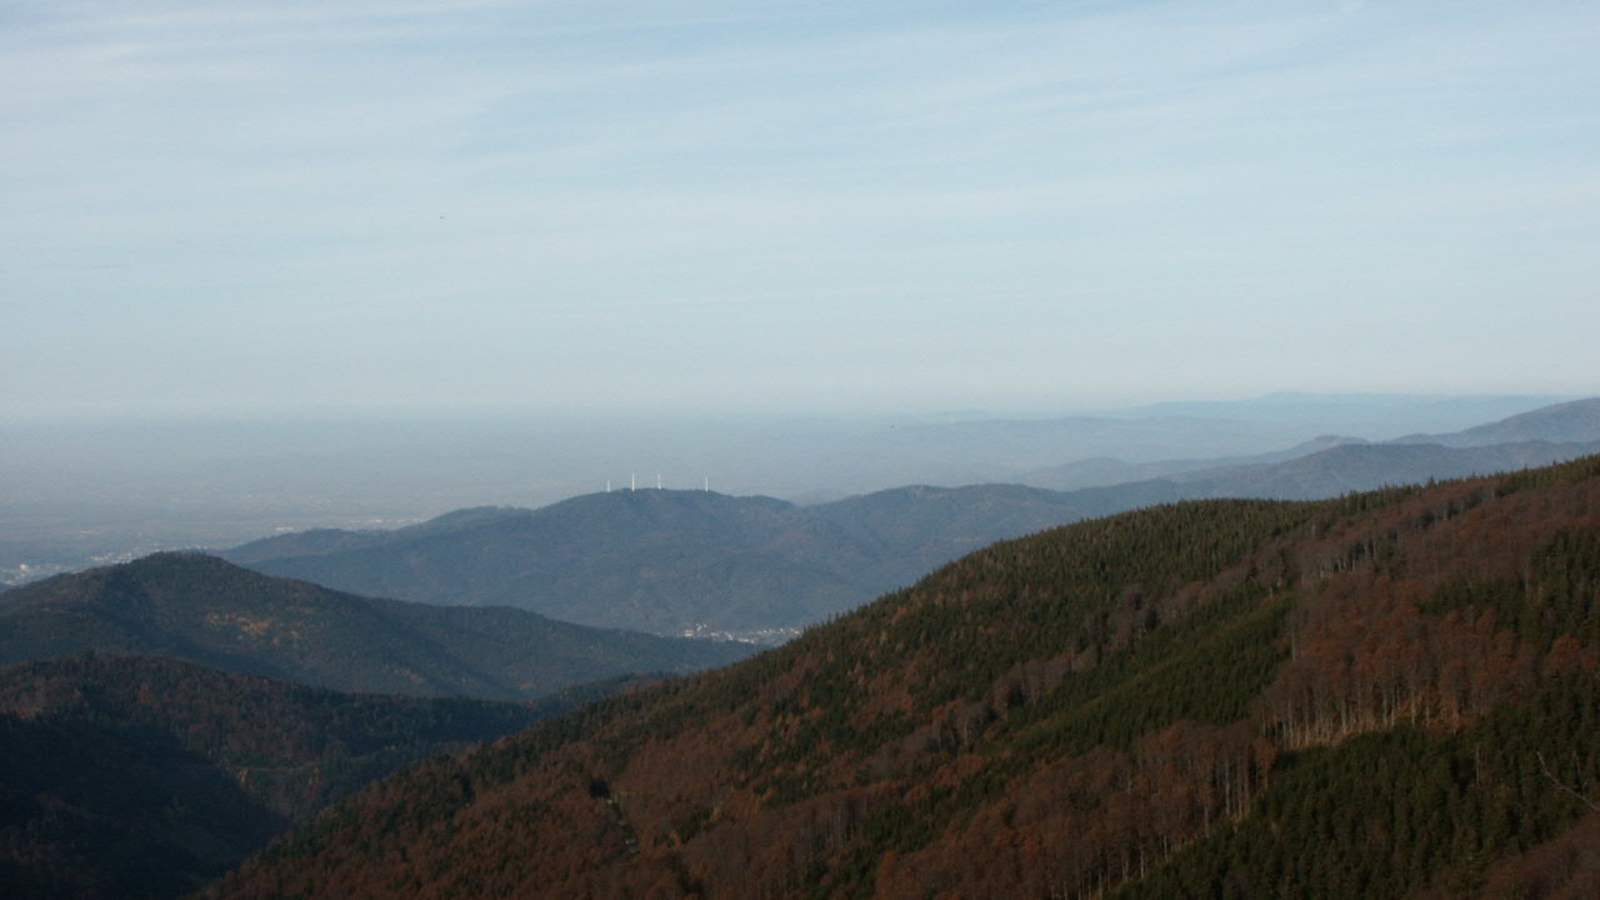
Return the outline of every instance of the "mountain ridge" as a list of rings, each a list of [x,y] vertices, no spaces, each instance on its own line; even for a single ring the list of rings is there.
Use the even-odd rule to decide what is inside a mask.
[[[169,656],[232,672],[268,676],[337,690],[431,696],[474,696],[489,699],[528,699],[620,675],[689,670],[725,663],[749,653],[746,646],[593,629],[551,620],[526,611],[501,608],[442,608],[338,592],[317,585],[267,576],[200,553],[160,553],[129,563],[60,576],[13,589],[0,596],[0,664],[73,655],[88,649],[125,655]]]
[[[1023,473],[1016,480],[1021,483],[1046,489],[1064,491],[1178,477],[1191,473],[1254,465],[1281,463],[1347,444],[1367,444],[1372,442],[1360,438],[1329,434],[1316,437],[1282,450],[1249,455],[1206,459],[1178,459],[1141,463],[1131,463],[1112,457],[1096,457]]]
[[[763,497],[736,497],[699,491],[647,490],[584,495],[534,510],[465,511],[471,528],[426,524],[376,537],[368,534],[356,549],[341,549],[339,535],[315,552],[270,559],[264,543],[248,544],[227,554],[271,574],[300,578],[349,591],[432,603],[509,605],[527,608],[559,620],[672,634],[701,629],[746,634],[768,628],[787,633],[841,613],[984,545],[1080,520],[1160,503],[1209,498],[1317,499],[1393,484],[1462,477],[1555,463],[1600,449],[1600,419],[1588,430],[1585,401],[1545,411],[1517,430],[1589,435],[1589,442],[1572,444],[1539,441],[1464,447],[1411,443],[1362,443],[1332,436],[1244,463],[1187,469],[1159,478],[1059,492],[1023,485],[906,486],[809,506]],[[1576,412],[1576,425],[1560,425]]]
[[[1555,467],[1308,502],[1217,500],[1166,505],[1077,524],[986,548],[759,658],[593,706],[470,756],[417,768],[368,790],[214,885],[210,897],[397,895],[407,891],[618,896],[1166,896],[1470,896],[1491,888],[1528,884],[1521,855],[1546,859],[1591,810],[1559,787],[1600,779],[1600,456]],[[1545,882],[1570,888],[1586,876],[1570,866]],[[1548,757],[1560,784],[1539,768]]]
[[[1454,447],[1483,446],[1534,440],[1555,443],[1578,443],[1595,440],[1600,430],[1600,398],[1585,398],[1540,408],[1482,425],[1443,435],[1409,435],[1398,439],[1393,443],[1435,443]]]

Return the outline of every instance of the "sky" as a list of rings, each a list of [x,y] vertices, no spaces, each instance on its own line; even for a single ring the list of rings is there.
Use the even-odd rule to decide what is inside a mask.
[[[468,410],[566,413],[868,412],[955,409],[1048,410],[1280,390],[1600,393],[1600,5],[1578,2],[803,2],[254,2],[0,0],[0,418]]]

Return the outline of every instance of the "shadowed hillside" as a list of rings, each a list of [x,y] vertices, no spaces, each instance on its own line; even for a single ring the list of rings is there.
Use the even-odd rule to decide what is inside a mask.
[[[508,608],[444,608],[344,594],[303,582],[265,576],[199,553],[162,553],[126,564],[57,577],[0,594],[0,664],[73,655],[84,652],[173,657],[228,671],[269,676],[339,690],[431,696],[468,696],[508,700],[543,696],[573,686],[633,673],[685,672],[721,665],[749,654],[747,645],[675,639],[581,627]]]
[[[1600,458],[1564,466],[1425,488],[1399,488],[1315,503],[1197,501],[1087,522],[985,549],[779,649],[726,669],[605,702],[461,759],[436,761],[379,784],[226,878],[212,897],[475,896],[537,892],[549,896],[770,897],[1404,896],[1421,890],[1449,896],[1520,892],[1542,859],[1561,858],[1600,786]],[[1540,875],[1565,884],[1582,874],[1570,867]]]
[[[537,706],[466,700],[354,696],[219,672],[171,660],[94,656],[0,668],[0,879],[11,897],[171,897],[183,894],[234,865],[292,823],[306,821],[328,803],[424,757],[511,733],[570,703],[560,700]]]

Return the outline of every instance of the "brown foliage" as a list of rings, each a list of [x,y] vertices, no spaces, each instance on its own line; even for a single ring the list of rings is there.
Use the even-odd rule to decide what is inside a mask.
[[[1152,870],[1180,849],[1249,814],[1253,798],[1271,786],[1282,754],[1405,723],[1445,732],[1463,727],[1493,707],[1517,699],[1548,672],[1594,671],[1597,646],[1583,635],[1537,636],[1476,601],[1440,610],[1430,604],[1454,585],[1506,585],[1537,594],[1535,556],[1559,534],[1600,532],[1600,467],[1588,462],[1543,474],[1380,493],[1315,504],[1185,504],[1093,522],[990,548],[760,659],[616,701],[559,734],[553,725],[460,762],[390,781],[349,806],[345,818],[241,870],[218,895],[403,896],[783,897],[858,893],[885,896],[1093,896]],[[449,797],[453,780],[469,784],[471,796]]]

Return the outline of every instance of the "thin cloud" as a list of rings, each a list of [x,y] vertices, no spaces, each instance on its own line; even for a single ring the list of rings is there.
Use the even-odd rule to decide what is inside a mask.
[[[516,398],[523,383],[608,385],[600,394],[649,394],[668,334],[694,348],[707,392],[729,376],[796,386],[808,375],[739,348],[796,341],[832,371],[907,368],[946,384],[969,376],[936,360],[1005,356],[1016,385],[1079,382],[1120,367],[1165,367],[1174,348],[1202,333],[1236,357],[1201,360],[1186,380],[1238,384],[1254,366],[1266,380],[1284,364],[1384,366],[1385,340],[1337,346],[1316,339],[1402,312],[1431,332],[1397,364],[1422,374],[1452,365],[1465,328],[1496,328],[1494,307],[1515,280],[1522,313],[1501,327],[1530,331],[1567,317],[1539,351],[1484,362],[1508,373],[1550,364],[1600,313],[1581,307],[1598,272],[1582,247],[1600,237],[1596,204],[1600,14],[1579,6],[1109,3],[993,8],[844,3],[795,9],[734,4],[358,4],[40,4],[11,8],[1,40],[0,265],[20,307],[0,344],[6,379],[43,407],[117,383],[120,395],[157,383],[152,353],[181,364],[186,344],[151,323],[182,318],[186,341],[211,341],[216,358],[294,359],[330,375],[397,370],[394,403],[419,391],[400,349],[453,333],[446,363],[472,368],[486,394]],[[1290,358],[1237,345],[1227,329],[1243,320],[1303,342]],[[237,370],[194,385],[196,396],[271,396],[274,385]],[[52,354],[51,342],[75,334],[104,353],[76,369]],[[587,367],[599,350],[640,361],[633,370]],[[893,322],[915,324],[918,347],[883,332]],[[560,348],[519,355],[517,341],[559,341]],[[864,324],[844,339],[836,323],[852,316]]]

